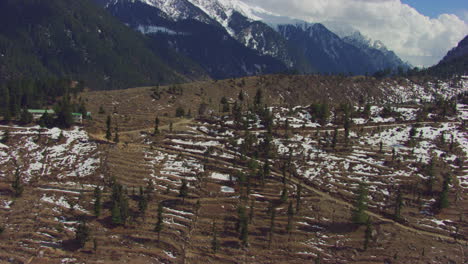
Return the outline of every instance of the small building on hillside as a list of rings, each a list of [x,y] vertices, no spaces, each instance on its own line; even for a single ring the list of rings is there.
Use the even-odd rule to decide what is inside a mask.
[[[46,109],[28,109],[28,112],[33,115],[33,120],[37,121],[38,120],[47,112],[51,117],[56,117],[56,114],[54,110]],[[83,122],[83,114],[81,113],[72,113],[73,122],[76,124],[82,124]],[[91,117],[91,113],[89,112],[86,113],[86,118],[90,118]]]
[[[72,113],[73,121],[73,122],[78,124],[82,124],[83,120],[83,114],[81,113]],[[86,119],[90,119],[91,117],[91,112],[87,112],[85,117]]]
[[[72,113],[73,121],[73,122],[78,124],[82,124],[83,120],[83,115],[80,113]]]
[[[50,109],[28,109],[28,112],[33,115],[33,120],[38,120],[46,113],[53,117],[55,116],[55,111]]]

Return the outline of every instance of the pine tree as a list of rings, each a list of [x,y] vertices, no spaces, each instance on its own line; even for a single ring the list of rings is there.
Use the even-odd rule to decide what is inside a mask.
[[[19,119],[20,124],[25,125],[26,125],[32,122],[33,121],[33,117],[31,113],[30,114],[26,108],[25,108],[21,110],[20,117],[20,121]]]
[[[98,114],[105,114],[105,110],[101,104],[98,111]]]
[[[160,121],[158,117],[156,117],[155,120],[155,122],[154,135],[158,135],[160,133],[159,128]]]
[[[113,140],[115,143],[119,143],[120,139],[119,134],[119,129],[117,125],[115,128],[114,140]]]
[[[317,258],[315,260],[315,264],[321,264],[321,256],[319,252],[317,255]]]
[[[164,225],[163,220],[163,205],[161,201],[158,205],[157,214],[157,222],[155,226],[154,231],[158,233],[158,244],[160,240],[160,235]]]
[[[302,195],[302,185],[300,184],[297,185],[296,203],[296,212],[297,214],[300,210]]]
[[[255,199],[252,199],[249,212],[249,223],[250,225],[253,221],[254,217],[255,203]]]
[[[143,189],[144,188],[140,186],[140,193],[138,199],[138,206],[140,214],[144,216],[148,206],[148,199],[146,194],[144,193]]]
[[[15,172],[15,176],[14,180],[12,184],[12,189],[13,187],[14,191],[16,197],[20,197],[22,194],[24,190],[24,187],[21,178],[19,168],[16,168]]]
[[[293,222],[294,212],[293,203],[291,200],[288,207],[287,215],[288,217],[288,221],[286,230],[288,234],[290,234],[292,230],[293,226]]]
[[[256,106],[257,108],[262,105],[263,95],[262,96],[262,91],[259,87],[259,89],[257,89],[254,99],[254,106]]]
[[[102,207],[102,200],[101,202],[102,196],[102,192],[98,185],[94,191],[94,200],[95,198],[94,207],[94,213],[96,217],[99,217],[101,213]]]
[[[126,189],[123,188],[123,186],[115,182],[114,182],[112,186],[111,203],[112,223],[116,225],[125,225],[127,220],[129,216],[129,211],[128,198],[126,193]]]
[[[244,92],[241,90],[238,95],[238,100],[242,103],[244,100]]]
[[[285,203],[287,201],[288,197],[288,192],[286,186],[284,186],[282,192],[281,191],[281,195],[280,199],[282,203]]]
[[[243,205],[239,204],[237,209],[238,217],[236,225],[236,229],[238,233],[241,233],[241,230],[243,221],[246,217],[245,207]]]
[[[448,197],[449,191],[450,178],[448,177],[444,180],[443,185],[443,187],[441,193],[439,194],[438,203],[437,202],[439,210],[441,210],[449,207],[449,201]]]
[[[403,199],[401,190],[398,190],[396,201],[395,207],[395,211],[394,216],[396,220],[399,220],[401,217],[401,209],[403,205]]]
[[[147,194],[148,198],[149,201],[151,197],[151,196],[155,190],[154,184],[152,180],[148,180],[146,188],[144,192]]]
[[[247,247],[248,245],[248,219],[246,213],[245,207],[243,205],[239,205],[238,208],[238,217],[237,230],[239,233],[239,239],[241,240],[242,244],[242,246]]]
[[[10,134],[9,130],[6,130],[4,133],[2,138],[0,142],[3,144],[7,144],[10,138]]]
[[[93,250],[96,254],[98,247],[98,241],[95,237],[93,240]]]
[[[230,111],[229,106],[229,104],[227,98],[223,96],[221,99],[220,103],[221,105],[221,109],[222,107],[221,111],[222,113],[226,113]]]
[[[265,179],[270,176],[270,164],[269,159],[266,159],[264,163],[263,169],[263,173],[259,176],[261,176],[261,181],[263,187],[265,184]]]
[[[275,221],[276,213],[276,208],[272,205],[271,209],[270,222],[269,239],[268,244],[268,248],[272,247],[271,246],[272,241],[274,232]]]
[[[428,191],[431,195],[433,193],[434,185],[436,180],[435,169],[436,158],[434,156],[430,161],[427,168],[428,179],[427,181]]]
[[[83,248],[85,244],[89,239],[90,234],[90,230],[87,226],[85,221],[81,221],[78,227],[77,228],[75,236],[75,239],[78,244],[80,248]]]
[[[364,250],[367,250],[371,239],[372,233],[372,224],[370,218],[368,218],[366,222],[365,238],[364,241]]]
[[[353,223],[358,224],[365,224],[368,218],[368,217],[365,211],[366,211],[367,207],[367,195],[368,193],[366,183],[365,185],[362,181],[357,189],[356,196],[355,207],[353,210],[352,215],[352,219]]]
[[[185,115],[185,111],[183,107],[181,107],[181,106],[177,108],[176,111],[175,117],[183,117]]]
[[[352,122],[352,121],[349,116],[348,112],[345,112],[344,119],[344,126],[345,138],[345,142],[347,143],[349,139],[350,130]]]
[[[112,207],[111,216],[112,223],[115,225],[119,225],[123,224],[120,207],[119,206],[116,202]]]
[[[180,196],[183,200],[183,203],[185,203],[185,199],[188,195],[188,184],[186,180],[184,178],[182,181],[182,184],[179,191],[179,198]]]
[[[337,143],[338,131],[337,127],[335,127],[333,136],[332,141],[332,147],[334,151],[336,148]]]
[[[220,245],[220,244],[217,237],[216,222],[213,221],[212,233],[213,235],[211,243],[212,249],[214,253],[215,255],[219,249]]]
[[[72,126],[73,122],[72,111],[69,97],[68,96],[64,96],[64,98],[58,104],[56,108],[56,122],[58,127],[63,128],[69,128]]]
[[[122,193],[122,197],[120,203],[120,210],[122,222],[123,225],[126,225],[127,221],[129,217],[129,205],[128,196],[126,195],[126,191],[125,189],[125,193]]]
[[[111,140],[112,135],[111,131],[111,127],[112,123],[111,117],[109,114],[106,121],[106,138],[107,140]]]
[[[41,127],[45,127],[50,128],[52,127],[54,122],[53,117],[49,114],[47,110],[46,110],[39,120],[39,124]]]

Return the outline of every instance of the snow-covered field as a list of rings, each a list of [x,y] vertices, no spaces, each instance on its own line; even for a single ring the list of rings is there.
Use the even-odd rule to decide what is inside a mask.
[[[0,177],[14,177],[7,172],[18,170],[23,181],[28,182],[34,179],[46,178],[53,179],[64,179],[68,177],[82,177],[93,175],[100,165],[100,159],[96,144],[90,141],[87,133],[79,127],[75,127],[70,130],[62,130],[57,128],[47,129],[41,128],[37,126],[28,128],[20,127],[8,127],[4,126],[0,128],[4,132],[7,128],[10,132],[10,138],[9,143],[3,145],[0,149]]]

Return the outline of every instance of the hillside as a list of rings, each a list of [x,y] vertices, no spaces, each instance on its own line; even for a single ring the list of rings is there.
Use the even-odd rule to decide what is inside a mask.
[[[8,124],[0,126],[0,242],[0,261],[42,263],[357,263],[464,263],[468,231],[464,212],[467,207],[467,145],[465,124],[468,117],[467,95],[468,83],[432,82],[421,79],[389,79],[273,75],[169,86],[138,88],[117,91],[85,92],[80,95],[93,113],[93,120],[85,121],[84,126],[65,130]],[[110,119],[111,140],[105,139],[108,115]]]
[[[33,1],[1,1],[0,8],[0,80],[7,80],[25,78],[65,77],[77,80],[83,80],[89,86],[95,89],[123,88],[158,83],[171,83],[206,78],[204,71],[197,64],[168,48],[163,49],[150,43],[147,38],[131,30],[94,3],[88,0],[81,1],[61,0]]]
[[[459,42],[459,44],[450,51],[448,53],[438,64],[434,66],[422,71],[422,74],[441,77],[446,78],[450,78],[455,75],[468,75],[468,35],[464,39]]]

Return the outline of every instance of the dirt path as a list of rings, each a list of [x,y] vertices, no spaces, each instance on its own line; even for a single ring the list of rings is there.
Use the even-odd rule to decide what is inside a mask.
[[[178,121],[173,123],[173,129],[185,131],[187,128],[186,126],[193,123],[193,119],[179,119]],[[154,126],[149,128],[140,129],[124,131],[119,131],[119,136],[130,135],[137,135],[141,133],[142,132],[153,133],[154,131]],[[110,141],[105,138],[105,133],[88,133],[90,137],[94,140],[103,141],[111,143],[115,143],[112,141]],[[162,126],[159,127],[160,130],[165,130],[169,131],[170,124]],[[185,129],[180,129],[183,128]]]

